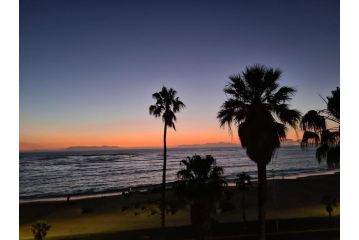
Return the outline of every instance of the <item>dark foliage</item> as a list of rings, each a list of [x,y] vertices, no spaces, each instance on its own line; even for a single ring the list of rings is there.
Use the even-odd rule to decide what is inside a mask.
[[[335,91],[331,91],[331,96],[327,97],[327,101],[323,100],[327,103],[327,108],[319,111],[311,110],[306,113],[303,117],[301,123],[302,128],[304,131],[303,137],[300,145],[304,148],[311,144],[319,145],[316,152],[316,157],[319,163],[324,159],[326,159],[329,168],[339,168],[340,162],[340,93],[340,89],[338,86]],[[327,125],[326,121],[334,122],[337,126],[327,130]]]
[[[326,210],[328,214],[329,219],[330,218],[332,217],[332,213],[334,209],[334,208],[338,206],[338,202],[337,198],[333,197],[329,195],[327,195],[322,198],[322,202],[325,207]]]
[[[211,156],[202,157],[195,154],[193,157],[187,157],[187,159],[180,162],[185,168],[177,172],[178,180],[176,186],[176,193],[179,198],[189,203],[190,207],[190,211],[191,223],[195,232],[197,239],[202,239],[209,233],[211,216],[216,212],[216,203],[221,200],[225,186],[227,185],[222,176],[223,172],[223,169],[215,165],[215,159]]]
[[[46,221],[37,221],[31,225],[31,232],[33,233],[34,239],[35,240],[43,240],[47,234],[51,227]]]
[[[266,192],[266,166],[271,160],[273,153],[280,145],[280,141],[285,138],[286,125],[296,128],[301,116],[300,112],[294,109],[290,109],[288,103],[292,98],[296,90],[286,86],[279,87],[279,82],[282,72],[278,69],[269,68],[262,65],[255,65],[246,68],[242,73],[230,76],[230,80],[224,89],[227,99],[222,105],[217,116],[221,126],[227,125],[230,130],[233,124],[238,128],[238,133],[241,143],[250,159],[257,163],[258,171],[258,218],[260,223],[259,236],[260,239],[265,239],[265,214]]]

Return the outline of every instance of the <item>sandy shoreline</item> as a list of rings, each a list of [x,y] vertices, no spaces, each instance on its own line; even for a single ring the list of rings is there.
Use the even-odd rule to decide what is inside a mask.
[[[118,195],[79,199],[72,199],[69,204],[64,201],[50,201],[25,203],[19,204],[20,216],[20,239],[32,239],[29,225],[38,220],[47,220],[52,227],[47,238],[71,236],[85,234],[104,234],[110,232],[143,229],[158,228],[160,221],[159,213],[156,203],[160,198],[160,192],[134,192],[128,197]],[[321,200],[324,195],[330,195],[339,199],[340,189],[340,174],[301,177],[296,179],[277,179],[268,181],[268,206],[267,219],[281,219],[315,217],[326,217],[327,214]],[[229,212],[221,211],[217,213],[216,220],[220,222],[230,222],[241,221],[241,208],[240,193],[231,186],[228,190],[233,193],[230,201],[236,207]],[[182,226],[189,225],[189,217],[188,208],[178,208],[175,213],[169,213],[167,217],[168,226]],[[246,198],[247,220],[256,220],[257,210],[256,182],[248,192]],[[169,201],[178,201],[170,189],[167,195]],[[333,215],[338,216],[340,211],[338,207],[334,209]]]
[[[147,192],[160,187],[160,184],[151,184],[153,185],[135,186],[137,187],[122,188],[115,191],[107,191],[92,193],[86,193],[74,195],[70,195],[70,200],[75,200],[107,197],[116,196],[120,196],[126,192]],[[315,176],[330,175],[334,174],[339,173],[339,170],[326,170],[328,171],[313,172],[296,174],[292,175],[276,176],[272,177],[270,171],[267,172],[267,176],[268,180],[276,179],[275,180],[295,179],[308,177]],[[21,204],[39,202],[52,202],[67,201],[67,195],[62,195],[60,196],[49,197],[34,199],[19,199],[19,203]],[[230,179],[232,180],[227,180],[228,186],[234,186],[235,184],[234,180]],[[167,184],[167,188],[171,189],[173,185],[173,181]],[[252,179],[253,182],[257,181],[256,179]]]

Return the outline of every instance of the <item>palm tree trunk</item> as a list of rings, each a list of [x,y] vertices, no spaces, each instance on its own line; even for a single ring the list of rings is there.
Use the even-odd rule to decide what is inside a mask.
[[[199,216],[198,217],[200,210],[201,212],[201,208],[195,204],[191,204],[190,209],[190,219],[191,223],[195,236],[195,238],[196,240],[200,240],[201,236],[201,233],[199,224],[198,220]]]
[[[246,230],[246,219],[245,204],[245,191],[243,188],[242,195],[242,211],[243,225],[243,229]]]
[[[259,163],[257,164],[258,172],[258,214],[259,234],[259,240],[265,240],[266,236],[265,235],[265,223],[266,203],[266,164],[264,163]]]
[[[331,227],[332,223],[332,211],[327,212],[329,213],[329,224]]]
[[[167,153],[166,144],[166,140],[167,124],[165,124],[164,129],[164,137],[163,139],[164,143],[163,162],[163,166],[162,185],[162,190],[161,209],[161,226],[164,230],[165,224],[165,213],[166,201],[165,197],[166,187],[166,169]]]

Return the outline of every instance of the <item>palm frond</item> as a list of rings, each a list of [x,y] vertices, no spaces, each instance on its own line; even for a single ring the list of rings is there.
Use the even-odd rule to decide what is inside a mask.
[[[234,74],[236,75],[232,75],[228,78],[231,80],[225,87],[224,90],[225,94],[227,94],[234,98],[239,99],[245,100],[249,98],[248,90],[246,85],[240,74]]]
[[[269,100],[276,104],[282,103],[291,100],[296,91],[295,89],[290,87],[284,86],[277,91],[277,92],[273,94],[271,99]]]
[[[223,103],[222,108],[227,109],[231,108],[232,109],[242,109],[246,107],[246,104],[239,100],[234,98],[229,98]]]
[[[162,96],[161,96],[160,92],[157,92],[152,94],[153,99],[158,100],[162,100]]]
[[[171,101],[170,96],[168,90],[165,86],[163,86],[160,92],[160,94],[163,99],[163,101],[165,105],[170,104]]]
[[[325,159],[327,156],[327,154],[329,150],[329,146],[325,144],[326,145],[322,145],[317,148],[316,153],[316,157],[319,163],[323,160],[321,159]]]
[[[339,168],[340,158],[340,147],[339,145],[335,145],[335,146],[330,147],[327,154],[327,164],[329,168]]]
[[[178,170],[177,175],[178,179],[183,180],[190,180],[194,179],[194,175],[187,169],[183,169],[179,171]]]
[[[209,178],[214,179],[220,179],[222,176],[223,172],[223,168],[218,166],[214,166],[211,171],[210,174]]]
[[[162,118],[163,122],[169,127],[174,129],[175,130],[176,130],[174,122],[178,121],[177,120],[176,116],[173,111],[169,110],[167,110],[163,113]]]
[[[217,120],[218,118],[220,122],[220,126],[223,127],[227,124],[229,129],[231,129],[231,125],[234,117],[234,109],[230,108],[231,109],[226,109],[222,108],[218,113],[217,116]]]
[[[176,127],[174,122],[173,122],[167,126],[169,126],[169,127],[174,129],[176,132]]]
[[[315,131],[315,132],[319,131],[327,129],[326,128],[326,124],[325,119],[323,116],[319,115],[317,111],[313,110],[310,110],[304,115],[301,122],[301,126],[304,131],[311,130]]]
[[[279,86],[279,84],[277,82],[280,78],[282,74],[282,71],[279,69],[274,69],[270,68],[265,72],[264,79],[263,87],[264,89],[264,97],[263,101],[265,101],[269,99],[273,94],[273,93]]]
[[[340,89],[338,86],[336,89],[331,92],[331,96],[327,97],[328,101],[327,105],[327,109],[331,114],[332,116],[336,118],[336,120],[340,120]]]
[[[173,112],[178,112],[182,109],[186,107],[184,103],[182,101],[181,102],[177,96],[173,102]]]
[[[308,145],[309,144],[313,144],[317,145],[320,141],[319,135],[317,133],[309,131],[305,131],[302,138],[301,145],[302,147],[303,145],[303,147]]]
[[[180,165],[186,165],[184,166],[188,168],[189,166],[189,162],[190,158],[188,156],[186,161],[186,159],[184,160],[182,160],[180,161]]]
[[[285,140],[286,138],[286,128],[284,124],[279,123],[275,123],[275,128],[278,136],[280,140]]]
[[[275,105],[274,110],[279,119],[282,123],[287,124],[296,129],[298,125],[300,122],[301,117],[301,113],[297,110],[293,109],[289,109],[287,104],[278,104],[280,105]]]
[[[163,109],[164,110],[163,106],[159,105],[151,105],[149,108],[149,113],[150,115],[154,115],[156,117],[160,117],[162,113]]]
[[[171,87],[168,91],[169,97],[171,99],[175,99],[177,94],[177,91],[172,88]]]
[[[339,132],[335,131],[336,132],[332,132],[328,130],[323,130],[321,134],[321,144],[334,144],[338,143],[339,139]]]
[[[264,87],[263,81],[264,83],[264,77],[267,70],[267,69],[264,65],[256,64],[255,65],[246,67],[245,71],[242,74],[246,83],[248,87],[249,88],[253,90],[252,94],[259,95],[261,94],[261,90],[264,90],[263,85]]]
[[[220,122],[220,126],[223,127],[226,123],[228,126],[230,130],[231,128],[232,121],[234,121],[238,124],[245,119],[246,115],[247,107],[244,103],[236,99],[230,98],[225,101],[221,107],[221,108],[217,115],[217,120],[218,118]]]
[[[149,107],[149,111],[150,115],[155,115],[153,116],[158,117],[162,116],[162,120],[166,125],[167,126],[176,130],[175,123],[177,120],[175,113],[180,111],[181,109],[185,108],[185,104],[178,98],[180,97],[176,97],[177,91],[171,88],[167,89],[164,85],[159,93],[158,91],[151,96],[155,99],[156,99],[156,104]]]

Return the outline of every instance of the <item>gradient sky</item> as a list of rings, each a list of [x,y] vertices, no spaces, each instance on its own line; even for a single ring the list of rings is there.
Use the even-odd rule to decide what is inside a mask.
[[[236,133],[231,137],[226,129],[221,129],[216,118],[219,107],[226,97],[222,90],[228,80],[228,76],[241,71],[248,65],[259,63],[279,68],[283,71],[282,84],[295,87],[298,91],[291,105],[304,113],[308,110],[324,108],[325,104],[318,95],[327,96],[339,83],[339,0],[294,0],[232,1],[154,0],[150,1],[70,0],[20,0],[20,150],[60,148],[75,145],[114,145],[126,147],[162,146],[162,122],[148,114],[148,108],[154,101],[150,95],[165,85],[176,89],[188,108],[178,114],[177,132],[170,130],[168,137],[168,145],[188,144],[214,142],[238,142]],[[289,138],[296,138],[294,131],[289,131]]]

